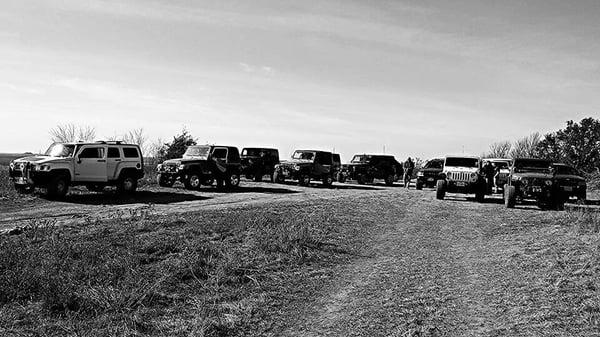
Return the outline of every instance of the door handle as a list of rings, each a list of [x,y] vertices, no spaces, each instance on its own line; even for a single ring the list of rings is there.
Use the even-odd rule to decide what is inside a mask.
[[[96,162],[106,162],[106,160],[99,160]]]
[[[122,159],[116,159],[113,161],[118,162],[122,161],[120,160]]]

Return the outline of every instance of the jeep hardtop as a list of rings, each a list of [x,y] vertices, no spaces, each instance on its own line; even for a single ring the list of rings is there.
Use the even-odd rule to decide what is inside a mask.
[[[475,197],[478,202],[483,202],[486,192],[486,185],[485,180],[481,172],[481,158],[472,156],[446,156],[444,160],[444,164],[442,172],[439,179],[436,184],[436,199],[444,199],[446,192],[452,193],[475,194]]]
[[[312,180],[321,180],[324,186],[330,187],[334,180],[335,169],[334,165],[333,154],[327,151],[313,150],[296,150],[293,154],[290,160],[282,162],[275,167],[274,178],[275,182],[280,183],[284,182],[286,179],[297,180],[300,186],[308,186]]]
[[[106,186],[116,186],[118,191],[124,193],[130,193],[135,192],[139,179],[144,176],[143,163],[143,155],[138,145],[132,144],[127,144],[117,141],[100,141],[96,142],[53,143],[43,155],[37,155],[16,159],[9,164],[9,175],[17,189],[21,191],[30,191],[37,187],[45,188],[49,197],[60,198],[65,196],[68,192],[69,186],[78,185],[85,185],[89,190],[100,191]]]
[[[241,160],[237,147],[216,145],[194,145],[187,148],[182,158],[179,158],[167,160],[157,166],[157,180],[160,186],[167,187],[172,187],[177,180],[183,183],[186,189],[195,190],[199,189],[202,185],[211,186],[216,180],[218,188],[222,188],[224,185],[229,188],[239,187],[241,170]]]
[[[384,180],[386,185],[390,186],[402,176],[402,165],[397,161],[393,155],[363,154],[356,154],[346,166],[348,173],[348,178],[352,180],[356,180],[358,184],[373,183],[374,179],[380,179]]]
[[[258,182],[260,182],[264,175],[269,175],[272,183],[273,181],[273,175],[276,165],[279,164],[279,153],[277,149],[271,148],[261,148],[253,147],[251,148],[243,148],[241,154],[242,174],[248,179],[253,179]]]

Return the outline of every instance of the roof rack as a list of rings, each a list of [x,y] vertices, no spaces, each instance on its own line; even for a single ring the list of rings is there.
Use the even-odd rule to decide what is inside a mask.
[[[123,144],[123,141],[104,141],[100,140],[102,141],[97,141],[94,143],[101,144],[114,144],[118,145]]]

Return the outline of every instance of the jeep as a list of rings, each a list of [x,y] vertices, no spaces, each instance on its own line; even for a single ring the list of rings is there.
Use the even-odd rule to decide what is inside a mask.
[[[483,202],[486,194],[486,183],[481,171],[481,160],[479,157],[461,156],[446,156],[444,160],[444,164],[442,172],[439,179],[436,184],[436,198],[442,200],[447,192],[452,193],[475,194],[475,197],[478,202]]]
[[[328,187],[332,185],[334,178],[333,155],[331,152],[315,150],[296,150],[293,154],[290,161],[285,161],[275,166],[274,181],[278,183],[283,183],[286,179],[297,180],[299,185],[304,186],[308,186],[312,180],[321,180],[323,185]]]
[[[275,165],[279,164],[279,153],[277,149],[265,148],[244,148],[241,153],[242,174],[248,179],[253,179],[258,182],[262,181],[263,175],[269,175],[272,183],[273,181],[273,176]]]
[[[444,158],[435,158],[427,161],[423,166],[417,173],[416,189],[421,190],[425,187],[433,188],[436,187],[437,181],[441,178],[441,174],[443,170],[444,162]]]
[[[69,186],[84,185],[91,191],[101,191],[106,186],[116,186],[118,191],[122,193],[134,193],[137,187],[138,180],[144,176],[143,163],[143,155],[138,145],[126,144],[116,141],[101,141],[97,142],[55,143],[50,146],[44,155],[24,157],[12,161],[9,166],[9,175],[18,191],[31,191],[37,187],[45,188],[48,196],[52,198],[63,198],[68,192]]]
[[[557,186],[556,186],[561,198],[565,201],[573,197],[580,201],[585,201],[587,198],[587,184],[583,174],[573,167],[566,164],[558,163],[554,163],[552,166],[554,177]]]
[[[504,187],[504,195],[505,207],[510,208],[515,207],[516,203],[526,200],[535,200],[538,206],[542,209],[547,209],[551,208],[560,209],[564,204],[564,200],[560,200],[557,193],[555,177],[549,160],[528,158],[518,158],[513,161],[508,178],[508,180]]]
[[[386,185],[392,186],[395,181],[397,181],[402,174],[402,165],[391,155],[361,154],[356,154],[347,166],[348,175],[348,179],[352,180],[356,180],[358,184],[374,183],[374,179],[380,179],[384,180]]]
[[[238,148],[230,146],[204,145],[194,145],[187,148],[182,158],[167,160],[157,166],[157,180],[159,185],[165,187],[172,187],[177,180],[184,184],[185,188],[191,190],[197,190],[202,186],[212,186],[215,181],[217,182],[217,188],[221,189],[224,185],[228,188],[234,188],[239,186],[241,170],[241,161]]]

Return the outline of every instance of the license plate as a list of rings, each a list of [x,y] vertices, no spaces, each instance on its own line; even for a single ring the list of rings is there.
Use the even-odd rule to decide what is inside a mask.
[[[456,185],[462,187],[466,186],[466,183],[464,182],[457,182]]]
[[[538,186],[534,186],[533,188],[532,186],[532,191],[535,193],[540,193],[542,192],[542,188]]]
[[[27,181],[25,177],[18,177],[17,179],[16,177],[15,184],[21,184],[19,185],[26,184],[27,184]]]
[[[567,192],[571,192],[573,191],[573,187],[571,186],[563,186],[563,190]]]
[[[434,180],[434,178],[428,178],[427,181],[429,182],[433,182]]]

